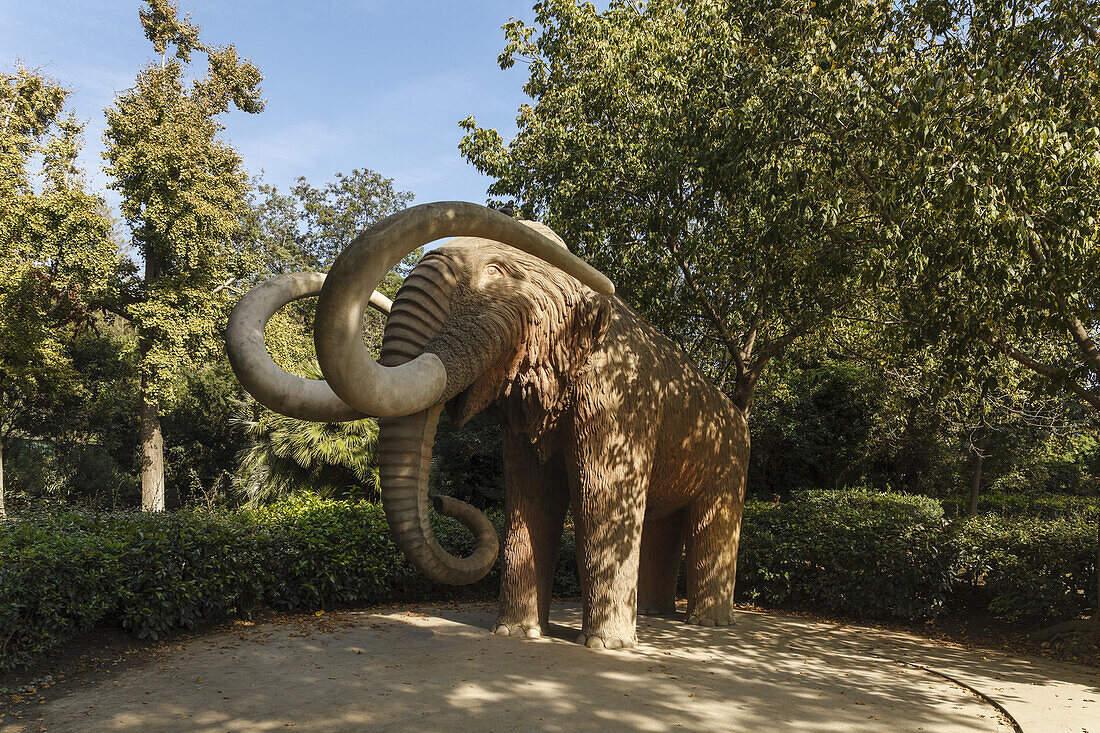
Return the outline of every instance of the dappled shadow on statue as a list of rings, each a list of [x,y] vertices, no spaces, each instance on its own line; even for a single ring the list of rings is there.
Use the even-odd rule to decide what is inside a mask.
[[[270,408],[310,419],[347,419],[362,414],[379,415],[379,480],[386,516],[397,545],[424,574],[441,583],[471,584],[493,567],[499,543],[491,523],[473,507],[449,497],[430,497],[437,511],[458,519],[475,534],[477,548],[467,557],[455,557],[439,545],[430,526],[428,486],[436,423],[445,404],[456,425],[487,409],[498,414],[504,429],[505,529],[497,634],[536,637],[545,633],[554,561],[567,507],[573,515],[584,619],[577,640],[589,646],[614,649],[634,645],[636,612],[668,612],[672,607],[680,561],[686,551],[688,623],[723,627],[732,621],[735,576],[749,449],[747,418],[680,350],[617,297],[609,280],[570,253],[557,234],[538,222],[522,222],[473,203],[444,202],[413,207],[380,221],[347,246],[326,276],[295,275],[269,281],[246,295],[231,315],[226,346],[243,385]],[[325,381],[312,382],[281,372],[265,354],[262,325],[275,306],[319,289],[314,341]],[[364,349],[360,323],[374,287],[393,264],[422,244],[453,234],[460,236],[423,256],[392,302],[377,363]]]

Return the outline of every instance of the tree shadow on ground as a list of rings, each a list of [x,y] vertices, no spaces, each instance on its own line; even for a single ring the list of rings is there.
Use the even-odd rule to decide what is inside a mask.
[[[633,650],[597,651],[572,643],[580,628],[579,606],[554,604],[550,638],[535,640],[493,636],[487,632],[496,614],[484,606],[459,605],[418,611],[344,612],[289,623],[237,629],[168,648],[144,667],[68,691],[44,706],[39,719],[0,724],[3,733],[25,730],[167,731],[380,730],[404,731],[615,730],[803,730],[807,731],[896,730],[959,731],[1010,730],[986,701],[934,674],[893,662],[908,655],[921,664],[954,668],[970,658],[988,674],[1003,675],[1006,684],[1058,683],[1059,666],[1043,667],[1019,660],[988,660],[972,652],[904,635],[762,613],[740,613],[737,626],[725,628],[690,627],[677,618],[644,617],[639,620],[639,646]],[[1080,669],[1064,666],[1067,680]]]

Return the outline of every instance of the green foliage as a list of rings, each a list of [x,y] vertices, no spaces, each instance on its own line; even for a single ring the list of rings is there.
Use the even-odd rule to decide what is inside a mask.
[[[853,485],[891,486],[900,490],[918,490],[950,485],[955,477],[938,426],[933,417],[908,400],[896,382],[877,365],[860,360],[835,360],[798,349],[765,376],[758,390],[750,426],[753,450],[750,461],[749,484],[751,494],[764,500],[797,489],[832,489]]]
[[[245,446],[245,438],[234,424],[235,411],[241,408],[242,390],[233,375],[227,362],[223,359],[207,365],[177,382],[174,396],[163,418],[166,464],[166,487],[169,506],[212,505],[225,504],[234,497],[233,485],[236,456]]]
[[[253,505],[305,490],[309,490],[326,497],[354,495],[372,497],[377,495],[377,455],[378,426],[375,418],[338,423],[321,423],[304,421],[278,414],[252,401],[238,405],[234,419],[246,442],[239,454],[234,487]]]
[[[233,421],[244,443],[238,454],[235,488],[253,504],[308,489],[324,496],[373,496],[376,492],[376,458],[377,424],[374,419],[328,424],[311,423],[276,414],[248,399],[235,410]],[[261,275],[328,268],[338,253],[361,232],[383,218],[403,209],[412,199],[412,193],[395,190],[392,180],[366,169],[353,169],[350,175],[336,174],[335,180],[319,188],[300,177],[287,196],[271,186],[259,185],[260,198],[252,200],[247,222],[247,238],[260,252]],[[265,342],[276,363],[289,372],[311,378],[322,378],[315,360],[312,335],[313,302],[302,301],[285,306],[270,320],[265,331]],[[408,270],[419,260],[423,250],[418,248],[385,277],[378,290],[393,298]],[[363,324],[365,343],[378,357],[385,319],[368,308]]]
[[[959,574],[971,596],[995,615],[1009,621],[1046,621],[1073,618],[1091,609],[1095,612],[1096,544],[1097,511],[1094,503],[1091,517],[1072,513],[1049,519],[1016,516],[986,515],[966,520],[959,530],[957,542],[960,549]]]
[[[133,364],[133,342],[110,322],[97,318],[90,330],[75,336],[63,346],[62,352],[74,374],[79,376],[80,389],[75,393],[43,391],[22,403],[15,437],[10,437],[6,446],[5,477],[17,511],[27,504],[43,500],[64,501],[76,506],[111,508],[125,504],[135,496],[136,444],[136,417],[132,408],[137,395],[136,371]]]
[[[368,169],[353,169],[350,174],[336,173],[335,179],[318,188],[300,176],[287,194],[282,194],[273,186],[261,184],[257,189],[262,198],[253,200],[249,221],[252,237],[263,249],[263,270],[278,274],[303,270],[323,271],[328,269],[338,254],[360,233],[378,221],[405,208],[413,199],[413,193],[395,189],[393,180]],[[407,269],[418,260],[422,251],[418,249],[406,258],[399,270]],[[386,278],[381,291],[391,294],[401,282]]]
[[[147,522],[139,519],[116,526],[113,533],[125,549],[117,561],[124,570],[118,574],[117,606],[114,610],[122,627],[131,630],[139,638],[157,638],[172,629],[193,628],[200,622],[236,614],[257,604],[263,592],[260,548],[265,538],[260,532],[254,542],[240,543],[241,528],[212,514],[190,513],[172,513],[159,521]]]
[[[69,91],[35,71],[19,67],[15,73],[0,73],[0,227],[0,449],[11,436],[35,437],[48,428],[58,414],[51,410],[64,400],[76,405],[90,397],[89,388],[73,361],[73,342],[94,328],[93,306],[113,293],[121,263],[102,199],[87,193],[76,163],[82,129],[65,107]],[[0,472],[0,516],[3,512],[3,480]]]
[[[117,623],[143,639],[217,619],[245,615],[262,606],[296,610],[395,600],[493,597],[499,585],[499,565],[476,585],[459,588],[434,584],[409,564],[393,543],[380,505],[364,501],[342,502],[299,494],[264,507],[217,513],[196,509],[168,514],[61,512],[23,512],[20,519],[0,524],[0,671],[23,665],[96,623]],[[1091,598],[1085,593],[1095,562],[1092,530],[1083,516],[1046,520],[992,516],[966,521],[953,535],[937,502],[919,497],[856,490],[796,492],[793,501],[776,505],[752,501],[746,507],[739,563],[738,598],[762,604],[822,609],[859,617],[927,617],[939,614],[950,596],[960,594],[1010,621],[1068,617],[1088,609]],[[555,596],[578,595],[573,527],[567,523],[554,575]],[[455,521],[433,515],[432,523],[441,545],[463,557],[474,550],[473,536]],[[489,511],[491,522],[501,531],[501,513]]]
[[[434,492],[455,497],[482,509],[502,507],[504,497],[504,484],[501,428],[495,418],[483,413],[476,416],[461,428],[455,428],[445,410],[441,416],[432,452],[431,487]]]
[[[1100,495],[1100,438],[1095,428],[1085,424],[1081,429],[1058,441],[1049,441],[1033,446],[1029,454],[1021,456],[1012,469],[997,481],[994,488],[1001,493],[1015,493],[1028,498],[1038,491],[1044,494],[1069,494],[1095,497]]]
[[[860,74],[878,73],[888,2],[702,2],[663,0],[642,4],[616,0],[603,12],[572,0],[546,0],[536,4],[534,25],[515,20],[505,25],[506,46],[499,60],[503,69],[523,60],[530,72],[524,90],[535,102],[520,107],[515,138],[506,143],[496,130],[479,127],[473,117],[463,120],[462,152],[479,170],[495,178],[489,193],[518,200],[525,215],[543,219],[615,281],[619,293],[662,330],[687,347],[717,380],[734,373],[733,401],[746,407],[763,366],[801,336],[824,327],[863,298],[883,273],[883,256],[874,249],[882,224],[856,168],[876,151],[857,124],[867,126],[869,89]]]
[[[119,623],[140,638],[157,638],[169,631],[246,613],[262,604],[285,609],[324,608],[335,604],[446,595],[446,591],[424,579],[406,563],[392,542],[380,506],[363,502],[345,503],[300,496],[263,509],[221,515],[197,510],[163,514],[61,512],[50,514],[27,513],[19,520],[0,524],[0,641],[0,670],[9,671],[99,622]],[[469,553],[473,544],[466,531],[451,520],[436,518],[440,540],[454,551]],[[487,594],[491,580],[474,589]]]
[[[1100,512],[1100,498],[1040,493],[1005,493],[993,492],[983,494],[979,497],[978,514],[983,516],[992,515],[1005,519],[1048,520],[1071,518],[1095,519]],[[967,510],[967,502],[961,498],[952,498],[943,501],[945,512],[949,517],[965,517]]]
[[[96,623],[117,623],[141,638],[156,639],[173,630],[249,613],[261,605],[291,610],[332,608],[344,604],[465,597],[490,598],[499,586],[499,565],[480,583],[460,588],[434,584],[408,563],[393,543],[380,505],[363,501],[340,502],[299,494],[268,506],[225,513],[191,510],[167,514],[63,512],[24,513],[19,520],[0,524],[0,672],[29,662]],[[435,533],[443,547],[460,556],[472,553],[475,543],[469,532],[454,520],[433,515]],[[555,575],[555,594],[577,594],[572,533],[567,533]],[[501,530],[501,514],[490,512],[491,521]]]
[[[739,558],[738,596],[764,605],[799,605],[831,610],[858,617],[930,618],[942,612],[952,587],[952,572],[956,556],[940,504],[930,499],[899,494],[862,491],[810,491],[796,493],[789,503],[750,502],[746,505]]]
[[[1100,92],[1095,23],[1096,5],[1089,0],[1028,1],[914,0],[896,5],[894,13],[894,73],[871,82],[890,144],[880,151],[880,164],[867,178],[881,197],[881,210],[898,248],[893,274],[911,332],[919,338],[947,345],[959,371],[984,371],[992,349],[1008,355],[1042,376],[1049,391],[1066,391],[1100,409],[1100,395],[1095,390],[1100,369],[1096,340],[1098,290],[1094,274],[1100,267],[1100,137],[1097,126]]]
[[[118,575],[122,545],[80,525],[39,524],[25,521],[8,521],[0,532],[0,672],[35,660],[42,654],[80,632],[92,627],[114,608],[117,601],[114,593],[108,592]]]
[[[149,9],[141,13],[142,25],[162,59],[141,69],[133,88],[120,94],[114,107],[107,111],[106,152],[111,185],[122,196],[122,214],[130,228],[145,268],[143,284],[133,283],[121,306],[141,343],[139,367],[151,403],[171,398],[174,381],[220,352],[220,333],[233,298],[228,287],[249,267],[247,254],[239,246],[249,187],[238,153],[216,137],[224,127],[215,119],[233,106],[250,114],[262,110],[259,72],[247,61],[238,59],[233,47],[210,48],[199,43],[198,30],[186,20],[177,20],[177,6],[165,0],[149,0]],[[185,87],[187,65],[194,50],[204,52],[208,63],[207,74]],[[175,46],[175,58],[165,56]]]

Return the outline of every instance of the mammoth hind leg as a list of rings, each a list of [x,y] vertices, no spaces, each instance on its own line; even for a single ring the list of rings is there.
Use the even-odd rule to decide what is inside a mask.
[[[722,626],[734,623],[733,600],[743,503],[743,475],[738,490],[725,493],[715,492],[697,497],[688,508],[687,527],[687,623],[711,626]]]
[[[640,555],[638,590],[638,615],[672,615],[675,611],[676,590],[684,543],[683,538],[684,513],[680,511],[659,519],[645,521],[643,525]]]

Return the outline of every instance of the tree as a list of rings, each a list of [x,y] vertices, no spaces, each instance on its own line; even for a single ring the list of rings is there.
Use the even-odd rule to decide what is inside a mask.
[[[858,130],[823,126],[822,120],[850,119],[867,92],[866,85],[849,71],[880,65],[884,15],[890,5],[861,2],[744,3],[659,0],[643,4],[616,0],[605,13],[570,0],[546,0],[537,4],[535,26],[514,20],[505,26],[507,44],[499,62],[504,69],[523,59],[530,67],[525,90],[535,103],[520,107],[517,136],[506,144],[496,131],[479,127],[473,117],[463,120],[462,153],[482,171],[494,177],[490,195],[519,200],[524,215],[544,219],[615,281],[619,292],[697,359],[726,390],[746,413],[764,367],[805,334],[827,328],[836,316],[872,291],[885,263],[876,246],[884,226],[859,175],[860,165],[875,152]]]
[[[86,396],[87,389],[73,363],[70,347],[75,338],[93,326],[92,306],[111,296],[120,267],[118,247],[111,234],[111,223],[102,200],[87,193],[74,161],[79,151],[82,127],[64,108],[69,91],[35,71],[20,66],[14,73],[0,73],[0,517],[5,516],[3,454],[4,444],[16,434],[28,435],[50,401]],[[33,170],[35,161],[40,161],[40,170]]]
[[[375,492],[377,421],[371,418],[343,423],[313,423],[276,414],[246,397],[235,413],[235,422],[247,441],[239,454],[235,487],[253,504],[305,488],[327,495],[347,495],[365,487]],[[249,239],[261,256],[263,267],[260,276],[305,270],[326,271],[340,251],[362,231],[408,205],[414,195],[395,189],[393,180],[365,168],[335,174],[335,180],[317,188],[300,176],[288,195],[281,194],[275,187],[261,184],[256,188],[263,197],[253,202],[249,222]],[[278,311],[266,327],[265,341],[276,362],[284,369],[308,378],[320,378],[312,341],[313,301],[298,301]],[[423,254],[418,248],[384,279],[378,290],[393,298],[407,273]],[[370,310],[364,316],[364,339],[377,357],[386,320]]]
[[[163,439],[160,424],[161,404],[171,397],[173,380],[220,351],[220,331],[232,299],[228,287],[248,271],[247,253],[239,246],[249,187],[238,153],[216,137],[224,127],[216,118],[233,106],[249,114],[262,111],[259,70],[229,46],[215,48],[200,43],[198,28],[187,18],[179,19],[177,6],[168,0],[147,0],[147,8],[139,13],[144,32],[161,58],[140,70],[134,87],[120,95],[107,114],[106,157],[113,187],[122,195],[122,212],[144,264],[144,275],[117,309],[137,332],[141,380],[140,435],[142,450],[142,507],[147,510],[164,509]],[[194,52],[200,52],[208,59],[206,74],[185,87],[185,75]]]
[[[941,341],[970,361],[978,343],[987,346],[982,364],[998,351],[1046,378],[1051,389],[1064,390],[1100,410],[1100,355],[1095,338],[1100,324],[1100,243],[1100,128],[1100,76],[1097,72],[1097,36],[1088,24],[1100,7],[1088,2],[947,2],[922,0],[903,7],[898,21],[914,41],[897,79],[876,91],[894,143],[871,185],[881,192],[881,213],[899,250],[895,272],[898,291],[909,295],[909,319],[927,341]]]
[[[468,117],[461,150],[479,169],[497,178],[489,193],[519,200],[525,212],[546,218],[610,275],[647,317],[703,360],[720,383],[733,365],[733,402],[747,409],[763,366],[802,335],[829,327],[837,316],[886,285],[901,296],[901,319],[916,344],[943,342],[957,370],[982,374],[998,351],[1095,407],[1100,407],[1099,280],[1100,143],[1097,4],[1090,0],[973,0],[730,2],[694,0],[613,1],[606,12],[568,0],[538,2],[535,25],[510,21],[501,67],[523,58],[530,66],[525,90],[535,103],[520,107],[517,137],[508,142]]]
[[[1100,279],[1100,97],[1100,40],[1096,28],[1100,6],[1089,0],[1023,1],[915,0],[898,5],[895,27],[910,41],[894,49],[905,58],[896,77],[875,86],[874,104],[881,109],[894,143],[883,151],[883,165],[868,176],[868,185],[880,198],[880,211],[897,246],[896,288],[910,296],[910,319],[923,339],[945,343],[969,369],[982,369],[998,351],[1041,376],[1049,391],[1064,391],[1100,411]],[[1100,522],[1097,543],[1097,611],[1093,620],[1100,624]]]
[[[299,271],[327,271],[338,254],[360,233],[382,219],[403,209],[413,200],[412,192],[396,190],[392,179],[365,168],[355,169],[348,175],[337,172],[334,180],[318,188],[299,176],[289,194],[281,194],[275,186],[260,184],[256,187],[262,198],[253,201],[248,219],[250,240],[261,259],[260,277]],[[307,330],[313,315],[313,301],[301,301],[285,308],[273,318],[267,333],[274,339],[281,339],[291,320]],[[392,298],[406,274],[424,254],[421,247],[410,254],[384,278],[378,289]],[[364,318],[364,329],[367,340],[377,351],[385,322],[375,311],[369,311]],[[312,336],[296,337],[311,344],[302,363],[307,364],[313,359]],[[297,333],[302,328],[294,327],[288,333]]]
[[[264,272],[278,274],[303,270],[327,270],[338,254],[361,232],[378,221],[405,208],[413,199],[413,193],[395,189],[393,180],[368,169],[353,169],[350,174],[336,173],[335,180],[316,188],[303,177],[298,177],[288,194],[281,194],[275,186],[259,183],[257,190],[264,198],[253,202],[249,221],[253,239],[262,250]]]

